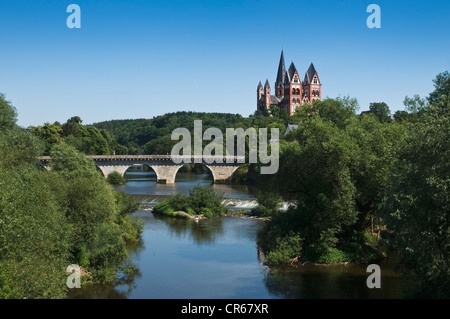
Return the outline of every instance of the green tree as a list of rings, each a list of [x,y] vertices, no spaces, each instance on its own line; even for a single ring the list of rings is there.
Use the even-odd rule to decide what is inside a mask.
[[[63,130],[61,125],[56,122],[54,124],[46,123],[42,126],[30,127],[31,132],[35,135],[39,137],[44,141],[45,145],[45,149],[44,154],[48,156],[52,145],[62,142],[63,138],[62,134]]]
[[[228,209],[223,203],[223,194],[215,192],[211,186],[202,186],[198,185],[189,190],[189,206],[197,213],[201,212],[206,209],[210,210],[213,216],[220,216],[226,213]]]
[[[4,96],[0,94],[0,173],[0,299],[7,298],[65,298],[65,269],[69,264],[69,252],[71,231],[57,195],[53,190],[53,186],[58,183],[57,175],[37,169],[34,158],[41,151],[41,145],[37,138],[16,126],[16,112],[12,105],[4,100]]]
[[[14,127],[16,123],[17,117],[16,109],[12,106],[10,102],[6,100],[6,98],[4,94],[0,93],[0,131],[5,131],[10,128]]]
[[[162,155],[171,154],[171,151],[173,147],[177,142],[178,141],[173,141],[172,142],[170,134],[165,136],[159,137],[146,143],[144,147],[144,152],[145,154],[154,155]]]
[[[281,195],[275,192],[258,192],[256,197],[258,202],[258,206],[252,210],[252,213],[259,216],[270,216],[274,215],[278,213],[282,207],[282,199]]]
[[[390,122],[390,112],[389,108],[387,104],[383,102],[376,102],[374,103],[370,103],[369,110],[369,112],[375,115],[381,123],[386,123]]]
[[[449,223],[450,203],[450,160],[450,110],[449,87],[442,86],[442,74],[435,80],[436,90],[430,95],[430,99],[434,104],[425,108],[419,122],[415,123],[405,143],[398,151],[398,159],[395,163],[395,168],[385,193],[384,208],[386,222],[389,230],[391,246],[400,254],[400,265],[405,272],[414,274],[416,281],[416,296],[432,298],[449,298],[450,273],[449,255],[450,229]]]
[[[32,166],[26,167],[22,165],[21,172],[15,172],[0,165],[0,298],[26,299],[45,298],[65,298],[65,280],[67,276],[65,269],[70,263],[70,257],[69,253],[71,229],[61,208],[58,204],[52,189],[49,185],[53,182],[55,176],[38,170]]]
[[[450,76],[448,70],[437,75],[435,79],[433,80],[434,86],[434,91],[430,93],[429,98],[428,96],[427,101],[431,104],[436,105],[443,98],[445,102],[445,96],[447,97],[449,96],[450,88]]]
[[[297,254],[304,260],[311,260],[319,262],[329,262],[371,259],[378,256],[378,252],[365,245],[370,236],[370,230],[381,227],[378,205],[381,199],[380,195],[391,174],[395,151],[403,141],[406,129],[404,125],[389,123],[381,123],[373,116],[364,116],[359,121],[354,112],[354,108],[346,106],[347,102],[330,100],[325,103],[316,103],[317,110],[304,119],[301,126],[280,142],[280,167],[277,174],[261,177],[260,185],[268,191],[276,190],[287,199],[298,201],[298,207],[278,216],[268,223],[262,234],[262,242],[273,248],[269,243],[277,241],[291,233],[301,240],[301,250]],[[340,114],[339,120],[330,114]],[[276,255],[283,252],[272,252]]]
[[[356,112],[359,108],[358,103],[356,99],[347,96],[343,97],[339,97],[335,99],[327,98],[321,101],[318,100],[313,103],[311,107],[306,109],[307,114],[312,115],[319,115],[323,120],[327,120],[333,122],[337,127],[341,128],[345,127],[349,120],[356,117]]]
[[[120,173],[116,172],[111,172],[107,177],[107,181],[112,185],[118,185],[123,184],[125,183],[125,179]]]
[[[80,265],[87,268],[94,275],[94,281],[102,282],[113,280],[119,266],[126,257],[125,240],[131,240],[134,233],[134,239],[140,237],[138,225],[121,213],[124,207],[118,204],[124,202],[118,200],[114,190],[97,170],[93,161],[70,146],[63,143],[55,146],[52,151],[52,161],[51,166],[53,171],[66,181],[66,187],[58,190],[66,194],[63,198],[66,210],[65,214],[73,229],[71,250],[74,257]]]

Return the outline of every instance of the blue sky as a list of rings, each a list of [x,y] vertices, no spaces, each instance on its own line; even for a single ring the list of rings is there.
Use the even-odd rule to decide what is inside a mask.
[[[75,115],[80,116],[86,124],[113,119],[146,118],[182,110],[239,113],[247,117],[256,109],[256,85],[267,78],[272,86],[275,80],[280,54],[284,49],[287,68],[292,60],[303,77],[310,63],[314,63],[322,83],[322,97],[352,96],[358,99],[361,111],[366,110],[371,102],[386,101],[392,112],[403,108],[403,97],[418,94],[424,97],[433,90],[432,80],[439,73],[450,68],[450,1],[363,0],[319,1],[296,0],[292,1],[153,1],[11,0],[0,0],[0,89],[19,111],[19,123],[23,127],[57,121],[62,122]],[[70,29],[66,27],[67,7],[71,2],[81,6],[81,29]],[[373,2],[381,7],[381,29],[368,29],[366,7]]]

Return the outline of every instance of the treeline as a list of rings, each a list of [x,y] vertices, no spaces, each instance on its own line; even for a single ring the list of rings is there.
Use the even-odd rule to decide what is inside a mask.
[[[449,254],[450,216],[450,80],[448,71],[438,75],[434,81],[435,89],[426,100],[417,96],[405,99],[406,110],[400,112],[392,119],[385,104],[371,105],[371,111],[360,116],[355,111],[355,105],[344,99],[326,100],[315,103],[306,110],[307,116],[302,120],[299,128],[280,141],[280,166],[277,174],[261,176],[260,186],[267,193],[259,196],[266,199],[258,210],[263,213],[272,210],[273,217],[259,234],[259,241],[266,254],[268,263],[310,262],[323,263],[348,262],[373,262],[389,253],[399,255],[399,269],[413,277],[416,284],[412,297],[448,298],[450,290]],[[297,201],[298,205],[284,213],[276,213],[280,195],[286,199]]]
[[[213,127],[218,128],[225,134],[227,128],[235,128],[240,127],[245,129],[249,127],[279,127],[282,131],[285,129],[288,119],[295,123],[295,119],[289,119],[289,116],[279,117],[266,117],[261,114],[244,117],[238,114],[216,113],[186,112],[175,112],[166,114],[149,119],[125,120],[116,120],[97,123],[92,125],[101,131],[106,131],[112,135],[118,144],[126,147],[128,154],[139,154],[139,153],[151,155],[164,154],[170,154],[173,147],[178,141],[171,141],[171,135],[174,129],[181,128],[185,128],[193,133],[194,129],[194,120],[201,120],[203,130]],[[203,141],[205,146],[210,141]],[[226,136],[224,136],[224,141],[226,140]]]
[[[45,147],[43,155],[49,155],[52,146],[63,141],[86,154],[99,155],[133,155],[146,154],[151,155],[170,154],[173,147],[178,141],[171,141],[171,133],[177,128],[186,128],[193,133],[194,127],[194,120],[201,120],[203,129],[214,127],[220,129],[224,134],[223,138],[226,143],[226,128],[269,128],[278,128],[282,134],[289,124],[299,124],[314,110],[309,110],[304,107],[291,117],[286,110],[281,110],[276,106],[271,106],[269,110],[262,112],[258,111],[248,117],[244,117],[240,114],[189,112],[181,112],[169,113],[149,119],[134,119],[106,121],[83,126],[81,117],[74,116],[62,124],[58,122],[29,127],[30,131],[44,141]],[[406,111],[398,111],[391,116],[389,108],[384,102],[372,103],[367,111],[362,113],[373,114],[382,123],[397,122],[406,120],[412,122],[411,113],[415,113],[412,107],[419,107],[419,111],[423,107],[421,99],[416,96],[406,102],[410,105]],[[335,101],[340,101],[346,105],[348,111],[356,116],[357,101],[348,97],[333,99],[326,99],[321,102],[328,103]],[[336,116],[335,121],[341,121],[340,117],[349,115],[343,113],[329,114],[329,116]],[[203,141],[204,147],[210,141]]]
[[[127,262],[126,243],[139,240],[143,223],[127,214],[137,209],[137,204],[131,195],[114,191],[97,170],[92,160],[86,159],[85,155],[66,143],[60,141],[52,146],[49,152],[53,157],[51,171],[47,171],[38,164],[35,158],[43,153],[48,146],[46,142],[16,125],[16,111],[3,95],[0,95],[0,298],[65,298],[67,293],[66,281],[70,273],[65,272],[67,267],[72,264],[81,265],[83,281],[100,282],[109,282],[115,279],[118,272]],[[73,124],[79,123],[69,121],[64,129],[70,130]],[[83,142],[83,135],[72,135]]]

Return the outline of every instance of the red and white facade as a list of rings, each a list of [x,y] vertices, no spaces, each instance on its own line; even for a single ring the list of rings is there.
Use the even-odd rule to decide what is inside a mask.
[[[290,115],[294,114],[297,108],[304,104],[309,104],[316,100],[321,100],[321,83],[317,72],[312,62],[306,73],[303,82],[301,81],[299,73],[293,62],[291,64],[288,70],[285,69],[284,59],[284,55],[282,50],[275,86],[275,95],[271,95],[271,88],[267,79],[263,88],[260,81],[257,88],[257,109],[261,111],[267,110],[272,105],[277,105],[282,109],[286,109]]]

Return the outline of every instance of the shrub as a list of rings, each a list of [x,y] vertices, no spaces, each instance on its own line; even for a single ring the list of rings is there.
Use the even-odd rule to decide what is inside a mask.
[[[319,263],[326,263],[324,264],[332,263],[336,263],[345,262],[349,261],[350,258],[346,255],[346,253],[336,248],[328,248],[327,252],[319,257],[317,261]]]
[[[118,208],[119,212],[120,215],[124,215],[137,211],[139,208],[139,204],[135,199],[133,195],[123,192],[119,191],[115,191],[114,193],[116,201],[116,204]]]
[[[256,197],[258,202],[258,206],[253,209],[252,212],[255,215],[263,217],[271,216],[279,212],[282,207],[282,197],[278,193],[270,192],[258,192]]]
[[[200,211],[200,213],[204,216],[208,218],[210,218],[214,216],[213,212],[208,208],[202,208]]]
[[[168,200],[168,206],[169,206],[175,211],[186,211],[189,205],[189,197],[181,193],[177,193],[177,194],[170,196]]]
[[[265,263],[270,264],[277,264],[286,263],[300,256],[302,249],[302,244],[303,240],[299,233],[290,232],[282,236],[276,238],[274,243],[272,243],[272,248],[267,254],[265,259]]]
[[[112,185],[117,185],[124,184],[126,180],[125,179],[120,173],[113,171],[115,172],[110,173],[107,177],[107,181]]]
[[[194,215],[197,213],[190,207],[189,206],[186,210],[186,214],[187,213],[190,215]]]
[[[189,191],[190,199],[189,197],[190,206],[194,211],[198,212],[202,210],[202,208],[207,208],[211,211],[213,216],[222,216],[228,211],[227,207],[223,203],[223,194],[216,193],[211,186],[203,186],[197,185]]]

